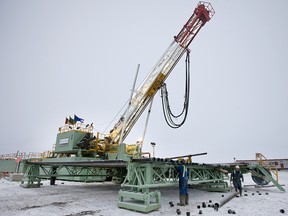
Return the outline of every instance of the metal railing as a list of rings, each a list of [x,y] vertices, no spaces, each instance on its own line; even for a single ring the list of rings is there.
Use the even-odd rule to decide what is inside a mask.
[[[278,181],[278,170],[276,166],[267,159],[264,155],[260,153],[256,153],[256,159],[260,165],[261,165],[275,175],[276,179],[277,183]]]

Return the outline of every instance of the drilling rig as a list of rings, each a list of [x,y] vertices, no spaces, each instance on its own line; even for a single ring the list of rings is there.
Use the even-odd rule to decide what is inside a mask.
[[[188,48],[191,43],[204,25],[213,17],[214,13],[212,6],[208,3],[200,2],[195,9],[192,15],[178,34],[173,40],[169,47],[163,54],[159,61],[155,65],[148,74],[144,80],[134,92],[129,103],[128,109],[122,114],[120,118],[112,129],[109,134],[102,134],[98,132],[94,137],[91,126],[85,126],[82,124],[72,126],[68,124],[60,128],[57,138],[54,156],[65,156],[75,154],[88,157],[96,157],[103,159],[122,159],[122,157],[119,153],[119,147],[125,140],[131,130],[139,118],[151,101],[164,82],[175,67],[183,55],[190,52]],[[125,147],[130,153],[135,152],[141,153],[137,146],[126,145]],[[72,142],[71,136],[75,140]]]
[[[121,184],[122,188],[130,188],[128,189],[120,189],[119,194],[118,207],[143,212],[149,212],[161,207],[160,202],[161,192],[155,189],[161,187],[174,186],[178,184],[178,173],[175,169],[175,165],[177,161],[167,158],[159,158],[143,157],[141,150],[141,144],[125,144],[124,141],[141,115],[150,103],[155,95],[164,85],[164,83],[184,54],[191,52],[188,48],[201,29],[213,16],[215,12],[210,3],[204,2],[199,2],[191,16],[177,35],[173,39],[171,44],[143,81],[132,94],[127,110],[122,115],[108,134],[103,134],[99,132],[93,134],[93,124],[86,125],[82,123],[71,124],[67,124],[59,128],[55,146],[51,157],[44,158],[40,160],[29,160],[23,161],[24,171],[25,174],[22,180],[22,186],[27,188],[34,187],[40,187],[40,183],[41,179],[50,179],[50,184],[54,185],[56,180],[82,181],[89,182],[112,180]],[[189,184],[197,185],[210,191],[220,191],[224,192],[228,190],[228,185],[226,181],[228,176],[226,172],[223,172],[223,165],[204,165],[192,163],[188,163],[189,177]],[[246,169],[247,173],[250,168],[246,166],[241,170]]]

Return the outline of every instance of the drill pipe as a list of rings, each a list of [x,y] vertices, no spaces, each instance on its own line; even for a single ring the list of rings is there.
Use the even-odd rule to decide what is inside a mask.
[[[166,158],[167,159],[174,159],[188,157],[199,156],[203,155],[207,155],[207,152],[203,153],[193,154],[188,155],[178,156]]]
[[[234,192],[230,194],[225,198],[214,204],[214,205],[218,205],[216,206],[220,207],[227,203],[228,202],[237,195],[240,193],[238,192]]]

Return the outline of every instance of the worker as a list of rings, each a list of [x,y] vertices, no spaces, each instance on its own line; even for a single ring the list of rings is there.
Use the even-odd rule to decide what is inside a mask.
[[[175,166],[175,167],[179,174],[179,193],[180,203],[177,203],[177,205],[182,206],[189,205],[188,185],[188,173],[187,168],[185,164],[186,163],[184,159],[182,159],[180,163],[180,165]]]
[[[243,183],[244,182],[244,178],[239,166],[237,165],[236,164],[235,169],[231,174],[230,182],[231,181],[233,181],[233,185],[235,189],[236,193],[239,189],[240,195],[241,197],[242,195],[242,190],[241,179]]]

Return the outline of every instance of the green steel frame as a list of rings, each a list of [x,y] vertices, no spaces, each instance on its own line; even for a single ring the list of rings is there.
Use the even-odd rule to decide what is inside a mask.
[[[260,177],[258,178],[262,179],[267,182],[272,182],[280,191],[285,192],[285,189],[280,185],[278,181],[277,181],[272,177],[271,173],[268,172],[263,166],[259,165],[251,165],[249,166],[252,171],[251,172],[252,175],[255,176]]]
[[[122,182],[122,188],[119,192],[118,207],[143,212],[149,212],[161,207],[161,193],[157,189],[161,187],[174,186],[178,185],[178,173],[175,168],[178,163],[172,160],[168,161],[161,159],[132,159],[128,162],[122,161],[84,161],[62,162],[53,161],[45,162],[38,162],[24,161],[24,176],[21,185],[27,188],[40,187],[41,179],[50,179],[50,183],[54,184],[56,179],[61,180],[82,181],[86,182],[91,181],[105,181],[108,177],[114,178],[116,182]],[[224,181],[228,178],[219,168],[213,166],[190,163],[187,164],[189,180],[189,185],[197,185],[211,191],[228,191],[228,184]]]
[[[126,163],[122,163],[122,165],[117,167],[112,167],[108,164],[96,163],[96,164],[88,161],[85,166],[83,163],[76,162],[72,163],[58,162],[50,162],[46,163],[25,161],[23,171],[24,175],[21,184],[22,187],[30,188],[31,187],[40,187],[41,179],[50,179],[52,185],[56,179],[59,180],[77,181],[86,182],[102,182],[110,178],[110,179],[115,178],[116,183],[124,179],[126,172]]]
[[[21,186],[29,188],[34,187],[40,187],[41,179],[50,179],[50,183],[54,184],[56,180],[65,180],[90,182],[103,181],[114,178],[115,182],[121,183],[122,188],[118,194],[118,207],[146,213],[161,208],[161,193],[159,188],[163,187],[176,186],[178,183],[179,175],[174,166],[180,165],[176,161],[160,159],[134,159],[130,158],[128,162],[121,160],[82,161],[64,162],[51,161],[49,162],[37,162],[25,161],[24,166],[24,175]],[[229,178],[228,173],[232,171],[235,165],[226,166],[205,164],[187,163],[189,183],[189,185],[210,191],[225,192],[229,190],[228,183]],[[285,191],[261,165],[246,165],[241,166],[242,173],[246,173],[250,172],[260,178],[273,183],[281,191]]]
[[[161,195],[160,191],[155,189],[160,187],[175,186],[178,184],[178,173],[175,168],[175,162],[166,162],[162,161],[160,162],[149,160],[144,160],[138,159],[128,163],[127,170],[127,174],[125,179],[121,186],[126,189],[120,190],[118,196],[118,207],[143,212],[149,212],[157,209],[161,207],[160,199]],[[224,180],[228,180],[228,175],[223,173],[219,167],[195,164],[191,163],[192,164],[187,164],[189,180],[189,185],[201,186],[210,191],[220,191],[224,192],[228,191],[228,183]]]

